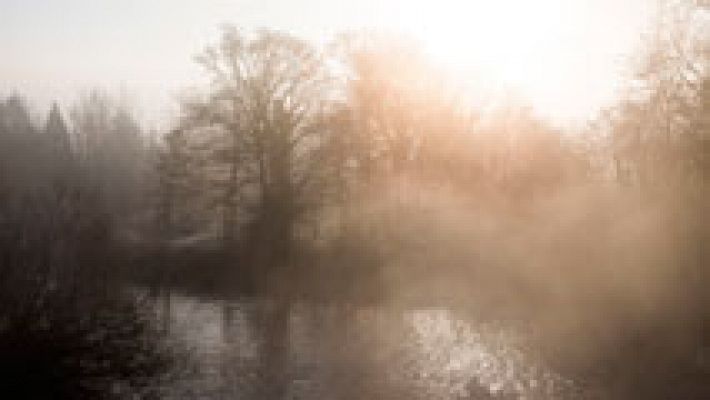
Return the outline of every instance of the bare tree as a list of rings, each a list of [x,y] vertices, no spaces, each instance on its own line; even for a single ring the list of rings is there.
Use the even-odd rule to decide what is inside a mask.
[[[611,120],[610,128],[613,139],[614,157],[619,177],[646,185],[671,184],[690,177],[702,183],[702,170],[706,169],[708,140],[707,133],[707,97],[708,65],[707,14],[689,1],[674,2],[658,1],[657,16],[652,34],[647,38],[645,52],[630,89],[617,108],[607,115]]]
[[[226,238],[234,235],[239,219],[250,221],[248,234],[257,243],[269,243],[267,253],[282,261],[289,258],[294,226],[300,216],[317,201],[324,171],[318,162],[328,140],[321,124],[322,116],[328,111],[331,79],[319,52],[306,42],[277,32],[259,31],[253,39],[246,37],[233,27],[225,30],[220,45],[207,49],[199,59],[213,82],[206,97],[186,104],[184,126],[202,131],[213,136],[207,145],[209,149],[206,162],[216,166],[222,165],[221,204],[224,214],[224,229]]]

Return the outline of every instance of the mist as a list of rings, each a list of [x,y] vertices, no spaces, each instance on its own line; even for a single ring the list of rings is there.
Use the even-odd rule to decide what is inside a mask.
[[[177,95],[156,89],[152,99],[172,97],[177,111],[146,125],[142,105],[121,92],[97,88],[78,91],[73,101],[54,102],[47,110],[35,107],[21,92],[0,95],[0,392],[14,398],[299,399],[705,399],[710,397],[710,333],[708,179],[710,168],[707,7],[703,1],[658,2],[639,49],[625,65],[631,73],[610,78],[609,85],[624,83],[609,105],[573,127],[550,118],[556,111],[526,91],[476,89],[471,80],[442,65],[431,46],[407,34],[346,30],[318,41],[271,28],[247,29],[234,25],[221,26],[218,39],[206,40],[190,68],[199,69],[200,79]],[[566,88],[567,78],[544,80],[551,92]],[[493,68],[512,71],[504,59],[490,61]],[[514,46],[500,37],[497,46]]]

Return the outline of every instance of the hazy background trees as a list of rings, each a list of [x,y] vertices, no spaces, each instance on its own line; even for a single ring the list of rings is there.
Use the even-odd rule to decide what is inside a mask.
[[[120,282],[126,256],[117,250],[116,241],[132,219],[140,214],[135,202],[142,191],[140,153],[143,149],[138,125],[127,110],[113,108],[107,95],[94,92],[74,107],[72,124],[57,104],[53,104],[46,117],[37,117],[18,95],[0,100],[0,264],[0,352],[2,356],[0,389],[27,398],[123,397],[128,392],[155,391],[148,383],[167,370],[169,355],[138,303],[127,295]]]

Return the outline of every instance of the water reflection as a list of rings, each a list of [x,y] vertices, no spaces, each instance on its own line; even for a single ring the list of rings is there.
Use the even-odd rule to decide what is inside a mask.
[[[165,398],[294,399],[534,399],[580,398],[573,385],[535,362],[524,349],[524,336],[522,330],[501,324],[466,321],[445,309],[398,310],[391,308],[359,308],[330,305],[297,304],[289,307],[283,317],[276,316],[273,301],[210,301],[172,295],[170,307],[157,317],[168,323],[172,338],[191,348],[189,361],[180,378],[165,388]]]

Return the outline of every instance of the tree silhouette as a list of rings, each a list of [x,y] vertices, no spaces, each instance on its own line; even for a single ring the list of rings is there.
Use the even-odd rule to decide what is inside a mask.
[[[330,77],[319,53],[308,43],[277,32],[261,31],[253,38],[247,38],[233,28],[225,30],[220,45],[210,48],[199,58],[211,79],[212,84],[205,99],[187,103],[184,126],[193,130],[202,129],[205,135],[210,135],[206,163],[223,167],[221,181],[216,182],[221,193],[225,236],[235,235],[238,214],[248,221],[247,236],[253,239],[253,249],[268,243],[268,248],[257,250],[277,263],[288,259],[291,252],[294,226],[300,216],[310,208],[319,197],[313,194],[321,189],[326,169],[317,163],[327,141],[327,132],[322,128],[321,119],[328,107]]]

